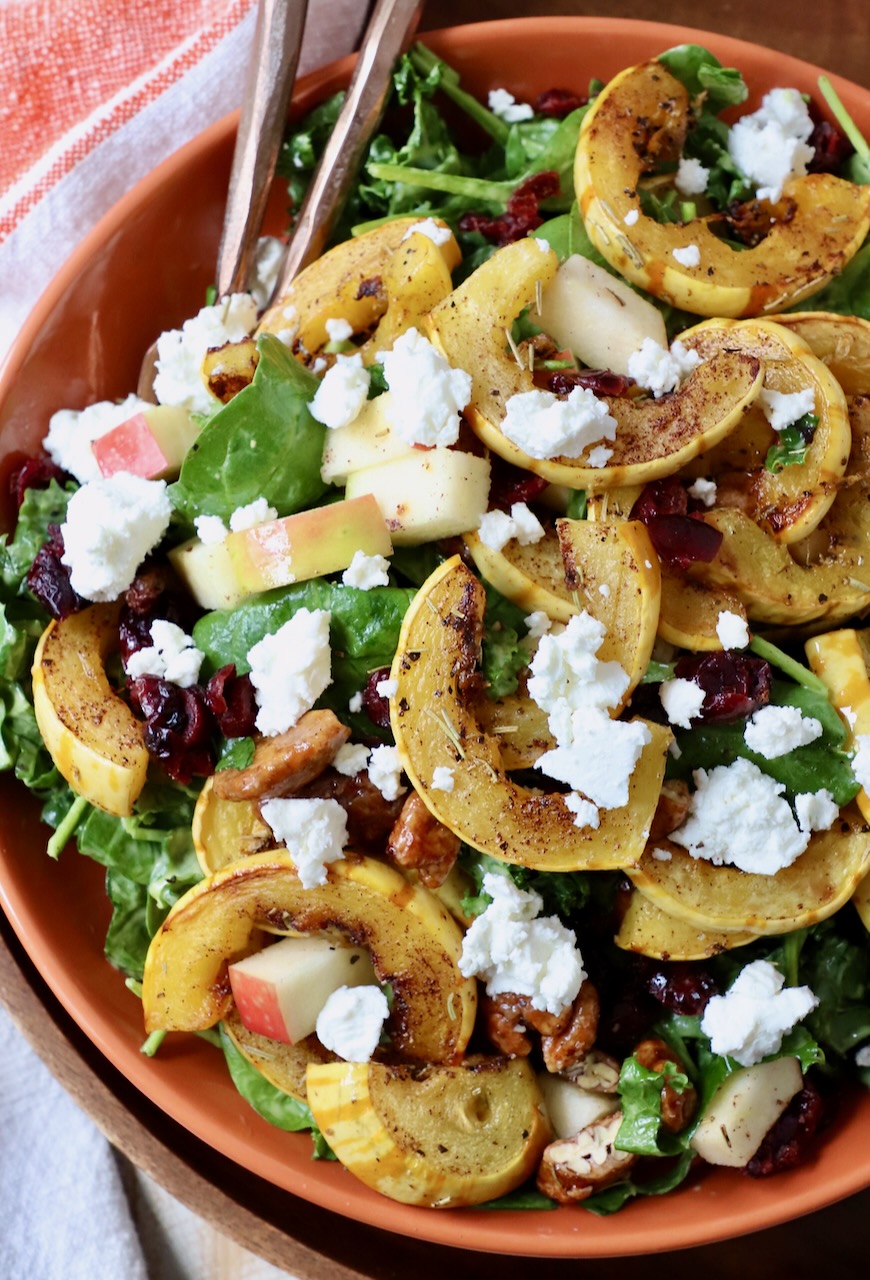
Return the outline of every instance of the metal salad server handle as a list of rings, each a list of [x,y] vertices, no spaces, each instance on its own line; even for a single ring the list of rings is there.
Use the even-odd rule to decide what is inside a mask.
[[[356,65],[341,112],[315,172],[303,203],[273,295],[273,301],[282,297],[299,271],[322,254],[355,177],[364,152],[381,119],[389,92],[394,62],[415,30],[423,10],[423,0],[378,0],[361,45]]]

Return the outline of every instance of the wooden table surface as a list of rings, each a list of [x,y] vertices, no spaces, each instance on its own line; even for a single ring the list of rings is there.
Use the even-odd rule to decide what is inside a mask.
[[[334,1216],[260,1181],[197,1140],[142,1096],[97,1051],[59,1005],[33,967],[4,918],[0,914],[0,995],[15,1021],[60,1082],[118,1148],[177,1197],[235,1240],[304,1280],[399,1280],[413,1273],[421,1280],[443,1276],[526,1280],[534,1261],[491,1257],[396,1237]],[[725,0],[702,11],[695,0],[671,0],[667,7],[642,0],[607,0],[608,15],[697,26],[764,44],[806,59],[866,86],[868,0],[840,0],[837,4],[790,0],[785,10],[779,0]],[[807,1275],[824,1266],[846,1277],[866,1270],[866,1226],[870,1212],[869,1191],[810,1217],[742,1239],[657,1258],[654,1273],[675,1280],[704,1274],[709,1280]],[[593,14],[602,8],[562,0],[441,0],[424,14],[423,29],[481,20],[550,14]],[[585,1280],[618,1280],[637,1274],[637,1259],[546,1263],[547,1280],[562,1280],[582,1274]]]

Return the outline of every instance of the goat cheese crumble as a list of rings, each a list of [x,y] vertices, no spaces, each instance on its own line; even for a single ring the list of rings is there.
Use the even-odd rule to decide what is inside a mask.
[[[240,532],[270,521],[277,519],[278,513],[276,509],[269,504],[265,498],[260,497],[245,505],[237,508],[233,511],[230,517],[229,527],[231,532]]]
[[[363,366],[361,354],[351,356],[337,355],[335,362],[324,374],[309,407],[313,417],[327,427],[333,429],[348,425],[357,417],[368,397],[370,382],[369,370]]]
[[[112,477],[88,482],[72,494],[61,530],[64,544],[62,563],[69,568],[71,585],[80,596],[95,603],[116,600],[131,584],[139,566],[149,552],[161,541],[169,526],[172,512],[165,482],[148,480],[120,471]]]
[[[756,960],[745,966],[724,995],[711,997],[701,1019],[701,1030],[710,1038],[712,1051],[718,1055],[731,1057],[742,1066],[748,1067],[779,1051],[785,1034],[805,1018],[819,1003],[809,986],[785,987],[785,978],[769,960]]]
[[[388,1001],[380,987],[369,985],[353,987],[341,986],[330,995],[319,1014],[316,1023],[316,1034],[323,1046],[348,1062],[369,1062],[379,1044],[384,1024],[389,1015]]]
[[[408,789],[401,783],[402,767],[397,748],[388,744],[372,748],[369,759],[368,770],[369,779],[378,789],[387,801],[394,801]]]
[[[325,322],[325,327],[328,340],[331,343],[340,343],[348,341],[353,335],[353,327],[347,319],[339,317],[330,317]]]
[[[354,776],[366,769],[371,749],[363,744],[346,743],[339,748],[332,762],[332,766],[336,771],[345,776]]]
[[[689,729],[693,718],[698,716],[702,708],[705,696],[704,690],[694,681],[678,677],[661,683],[659,690],[660,700],[670,723],[682,728]]]
[[[650,391],[656,399],[678,388],[682,380],[687,376],[702,362],[697,352],[686,348],[682,342],[675,340],[668,349],[662,346],[652,337],[646,337],[638,350],[629,356],[627,370],[629,375],[642,387]]]
[[[379,586],[389,586],[389,562],[387,558],[379,554],[369,555],[359,549],[355,553],[348,568],[342,573],[342,581],[344,585],[367,591]]]
[[[187,689],[197,682],[204,655],[195,645],[192,637],[176,624],[164,619],[153,619],[150,628],[151,644],[131,653],[124,664],[127,677],[134,679],[144,676],[154,676]]]
[[[260,807],[262,816],[276,838],[285,845],[293,861],[303,888],[310,889],[327,882],[327,865],[343,859],[347,838],[347,815],[342,806],[332,799],[276,798],[263,801]]]
[[[431,783],[431,789],[441,791],[447,793],[452,793],[455,786],[455,773],[452,767],[446,766],[436,766],[433,772]]]
[[[808,162],[813,158],[814,149],[807,144],[813,130],[813,123],[802,95],[794,88],[776,88],[764,95],[761,106],[756,112],[743,116],[731,127],[728,137],[728,152],[737,167],[757,188],[757,199],[776,202],[781,196],[784,183],[791,177],[806,175]]]
[[[91,446],[94,441],[140,412],[153,406],[131,393],[122,402],[100,401],[81,410],[62,409],[52,415],[43,445],[54,463],[83,484],[101,478],[102,474]]]
[[[329,631],[331,616],[328,611],[301,608],[274,633],[266,635],[249,650],[247,657],[257,705],[256,728],[266,736],[276,736],[293,726],[332,682]]]
[[[479,536],[484,545],[499,552],[510,540],[514,539],[524,546],[533,544],[545,536],[545,531],[539,520],[524,501],[512,504],[510,513],[495,509],[484,513],[481,517],[478,527]]]
[[[387,415],[397,434],[409,445],[448,446],[459,440],[460,414],[471,398],[472,378],[465,370],[453,368],[430,341],[412,326],[397,339],[391,350],[377,353],[383,364],[384,378],[392,394]]]
[[[198,538],[205,545],[217,545],[224,541],[229,532],[221,517],[213,515],[199,515],[194,518],[194,527]]]
[[[568,397],[562,400],[549,391],[536,390],[515,394],[507,400],[505,417],[501,425],[502,434],[531,458],[546,459],[562,456],[577,458],[589,447],[603,441],[615,440],[617,422],[609,413],[606,402],[599,399],[587,388],[577,386],[573,388]]]
[[[681,155],[674,181],[677,191],[686,196],[700,195],[706,191],[710,170],[701,163],[699,159]]]
[[[690,268],[696,267],[700,265],[701,257],[699,247],[695,244],[691,244],[683,247],[677,247],[672,250],[672,255],[677,262],[681,265]]]
[[[747,723],[744,733],[744,739],[749,749],[769,760],[777,758],[814,741],[822,735],[823,728],[819,720],[814,717],[806,716],[796,707],[767,705],[755,711]]]
[[[759,397],[759,402],[770,425],[776,432],[781,432],[806,415],[815,412],[815,396],[812,388],[804,388],[797,392],[789,393],[781,393],[771,389],[762,388]]]
[[[699,478],[688,486],[686,491],[688,495],[698,501],[702,502],[705,507],[710,508],[715,504],[717,493],[717,482],[711,479]]]
[[[534,114],[533,108],[530,104],[518,102],[512,93],[504,88],[497,88],[489,91],[488,98],[488,106],[492,112],[506,123],[511,124],[533,119]]]
[[[482,879],[482,891],[493,899],[483,913],[475,918],[464,937],[458,967],[465,977],[478,977],[485,981],[488,995],[511,993],[528,996],[534,1008],[558,1014],[574,1001],[586,976],[575,934],[555,916],[542,917],[543,900],[537,892],[520,890],[506,874],[487,872]]]
[[[413,224],[406,232],[402,238],[402,242],[406,241],[414,234],[420,234],[425,236],[437,246],[441,247],[452,239],[452,233],[449,227],[439,224],[434,218],[430,217]]]
[[[202,377],[202,363],[209,349],[240,341],[252,333],[257,321],[257,304],[249,293],[235,293],[210,306],[204,307],[178,330],[165,331],[158,339],[154,392],[159,403],[182,406],[192,413],[210,415],[220,407],[220,403],[207,387]]]
[[[719,613],[716,626],[716,635],[725,650],[746,648],[750,640],[748,624],[742,616],[731,611],[725,610]]]

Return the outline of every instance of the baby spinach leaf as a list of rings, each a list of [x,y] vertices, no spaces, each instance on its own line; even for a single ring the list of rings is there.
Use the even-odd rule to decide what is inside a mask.
[[[19,513],[13,537],[9,541],[5,534],[0,540],[0,568],[3,584],[9,591],[20,594],[26,591],[25,578],[38,551],[47,539],[47,531],[50,524],[62,524],[65,519],[67,506],[76,486],[61,487],[53,479],[45,489],[27,488]]]
[[[694,99],[703,97],[703,108],[712,112],[718,112],[729,106],[738,105],[747,99],[748,89],[738,69],[724,67],[710,51],[700,45],[688,43],[673,47],[659,55],[658,59],[684,86]]]
[[[178,481],[170,487],[170,496],[177,512],[190,523],[199,514],[216,515],[227,521],[237,508],[262,497],[283,516],[311,506],[326,490],[320,471],[325,428],[312,417],[308,406],[318,385],[316,377],[308,372],[273,334],[265,334],[258,339],[259,362],[253,381],[209,420],[184,460]]]

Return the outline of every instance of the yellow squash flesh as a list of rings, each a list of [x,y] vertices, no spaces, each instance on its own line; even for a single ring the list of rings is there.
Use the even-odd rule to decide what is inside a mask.
[[[725,610],[746,619],[746,608],[735,594],[699,583],[663,569],[661,579],[661,600],[658,623],[658,637],[676,647],[698,652],[717,651],[723,647],[717,633],[718,616]]]
[[[503,595],[529,614],[541,610],[554,622],[567,623],[582,607],[565,580],[565,569],[558,535],[551,528],[539,542],[523,545],[513,538],[499,551],[486,545],[475,530],[462,535],[464,542],[481,575]]]
[[[398,690],[390,700],[392,729],[403,767],[432,814],[468,844],[500,860],[548,871],[612,869],[631,865],[640,857],[658,800],[670,732],[650,723],[651,742],[646,746],[630,780],[628,804],[620,809],[601,811],[599,830],[578,828],[562,794],[521,787],[507,776],[497,735],[488,735],[474,716],[475,698],[469,694],[478,662],[485,599],[482,584],[456,556],[439,567],[423,585],[405,616],[391,673]],[[434,770],[440,766],[453,770],[454,788],[448,792],[431,787]]]
[[[847,396],[870,394],[870,321],[856,316],[822,312],[798,312],[779,316],[776,322],[787,327],[809,345],[815,355],[824,362]]]
[[[426,888],[412,886],[397,870],[371,859],[350,857],[330,865],[327,885],[303,889],[289,854],[281,849],[244,858],[194,886],[177,902],[153,938],[146,958],[142,998],[147,1030],[199,1030],[216,1024],[233,1008],[226,965],[260,948],[262,930],[308,933],[337,932],[369,950],[379,981],[391,984],[395,998],[389,1026],[397,1053],[430,1063],[453,1061],[462,1056],[473,1027],[476,1009],[476,983],[462,976],[457,966],[462,944],[462,929]]]
[[[621,949],[667,961],[691,961],[705,959],[756,940],[757,934],[746,932],[728,932],[702,929],[663,910],[649,898],[636,890],[631,893],[628,905],[614,940]]]
[[[850,628],[820,635],[805,642],[805,650],[810,668],[827,685],[830,701],[841,712],[848,727],[848,735],[845,745],[846,750],[854,749],[856,737],[870,734],[870,684],[864,650],[855,631]],[[862,787],[855,801],[866,820],[870,821],[870,797]]]
[[[336,1063],[308,1067],[307,1098],[316,1122],[343,1165],[362,1182],[394,1201],[436,1208],[455,1208],[483,1203],[515,1189],[534,1173],[551,1133],[535,1074],[525,1059],[482,1059],[462,1066],[423,1069],[362,1063]]]
[[[785,182],[782,203],[791,202],[792,217],[775,217],[769,233],[757,246],[734,251],[699,217],[685,224],[659,223],[642,212],[638,189],[647,173],[660,164],[678,161],[689,122],[689,96],[683,85],[655,60],[624,70],[603,89],[583,121],[575,160],[575,189],[588,236],[607,262],[628,280],[673,305],[704,316],[742,317],[779,312],[819,291],[858,251],[870,228],[870,191],[828,174],[813,174]],[[699,249],[699,264],[691,267],[680,264],[672,254],[691,245]],[[637,212],[635,225],[626,227],[625,216]]]
[[[673,855],[666,862],[653,857],[650,847],[637,866],[626,871],[636,888],[661,910],[701,930],[744,931],[767,935],[791,932],[826,919],[847,902],[870,867],[870,834],[858,811],[846,809],[830,831],[814,833],[807,849],[791,866],[771,876],[745,873],[731,866],[716,866],[705,860],[694,858],[678,845],[664,840],[657,845]]]
[[[97,604],[47,626],[37,646],[32,671],[34,709],[40,733],[56,767],[75,792],[100,809],[119,817],[129,816],[146,780],[149,758],[142,724],[109,684],[105,669],[106,659],[117,643],[118,606]]]
[[[310,1063],[325,1063],[335,1061],[335,1055],[325,1048],[313,1034],[291,1046],[249,1030],[233,1007],[225,1016],[222,1024],[230,1040],[246,1060],[274,1087],[302,1102],[307,1101],[306,1072]]]
[[[259,851],[273,843],[271,830],[260,817],[258,804],[254,801],[233,801],[224,799],[216,795],[213,788],[213,778],[208,778],[197,800],[192,821],[192,838],[197,859],[204,874],[209,875],[222,869],[238,859]]]

